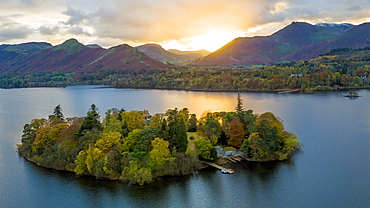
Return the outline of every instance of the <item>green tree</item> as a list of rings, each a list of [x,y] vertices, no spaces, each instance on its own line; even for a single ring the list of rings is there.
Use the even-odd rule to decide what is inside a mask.
[[[242,111],[238,113],[237,112],[237,116],[241,119],[239,120],[244,124],[244,128],[247,132],[247,137],[251,131],[252,132],[256,131],[256,118],[258,118],[254,115],[252,110],[248,110],[246,111]]]
[[[167,110],[166,115],[168,117],[169,137],[169,141],[171,146],[175,147],[177,151],[183,153],[186,151],[188,143],[187,138],[187,134],[186,121],[185,121],[183,116],[180,115],[177,109],[173,110],[168,109],[170,110]]]
[[[239,113],[243,111],[244,111],[243,103],[243,99],[241,97],[240,93],[238,93],[237,98],[237,105],[235,109],[237,113]]]
[[[240,146],[240,151],[246,153],[248,156],[249,151],[250,143],[248,138],[244,139],[241,148]]]
[[[208,140],[203,138],[199,138],[195,140],[196,145],[198,150],[198,154],[200,159],[213,161],[216,160],[217,156],[217,152],[215,156],[215,149],[211,142]]]
[[[151,166],[154,170],[159,169],[161,169],[167,161],[169,161],[173,159],[171,156],[169,148],[169,142],[159,138],[155,138],[151,143],[152,149],[149,153],[150,162]]]
[[[155,127],[153,128],[161,129],[163,120],[164,118],[164,114],[161,113],[157,113],[153,115],[150,120],[150,127]]]
[[[85,152],[87,153],[86,158],[86,162],[85,160],[86,166],[87,168],[90,173],[98,177],[101,177],[105,175],[104,169],[104,164],[105,154],[99,149],[95,147],[93,146],[95,145],[90,145],[88,150]]]
[[[142,152],[148,152],[151,150],[152,146],[151,144],[154,139],[156,138],[160,138],[162,135],[160,131],[158,129],[151,127],[145,129],[140,132],[140,138],[136,143],[136,150]]]
[[[30,154],[32,150],[32,144],[34,141],[35,135],[35,131],[31,125],[29,124],[25,124],[23,128],[23,132],[22,136],[21,143],[22,144],[18,145],[18,151],[22,154],[26,155],[26,156],[30,157]]]
[[[134,111],[128,111],[130,112],[125,111],[121,113],[122,121],[129,132],[133,131],[135,129],[145,129],[143,128],[147,125],[145,121],[145,117],[142,111],[132,110]]]
[[[273,156],[274,153],[278,150],[279,146],[279,139],[278,130],[275,126],[271,127],[269,120],[263,119],[260,124],[258,128],[258,130],[259,134],[262,139],[260,143],[262,150],[263,150],[268,153],[267,157]]]
[[[216,113],[210,113],[208,112],[203,114],[199,121],[198,130],[198,131],[200,134],[202,136],[210,140],[213,145],[216,145],[218,142],[218,140],[221,135],[222,129],[220,124],[218,120],[218,117]]]
[[[88,150],[90,144],[95,144],[101,137],[102,136],[100,130],[99,130],[95,128],[89,131],[85,129],[82,135],[78,133],[77,136],[79,136],[78,139],[78,146],[82,149]],[[80,127],[79,132],[81,129]]]
[[[293,152],[301,147],[301,145],[296,134],[295,133],[283,132],[283,136],[282,141],[283,144],[281,150],[278,152],[279,160],[283,160],[287,159],[289,155],[293,153]]]
[[[122,177],[125,181],[126,180],[143,185],[147,183],[150,183],[153,179],[152,173],[150,169],[146,167],[142,167],[138,161],[130,161],[128,166],[126,166],[122,172]]]
[[[101,129],[100,116],[94,103],[93,105],[92,103],[91,107],[87,113],[87,115],[84,119],[79,131],[79,136],[81,136],[87,132],[85,131],[93,130],[91,129],[96,129],[100,131]]]
[[[259,160],[263,158],[267,158],[269,156],[267,152],[263,149],[262,150],[262,145],[265,145],[260,143],[264,142],[263,141],[263,140],[260,136],[258,132],[253,132],[255,133],[250,134],[249,138],[248,138],[250,146],[249,156],[253,158],[251,159]]]
[[[128,134],[128,136],[124,138],[123,143],[122,150],[127,153],[132,152],[137,152],[137,148],[136,145],[139,140],[140,140],[141,136],[142,129],[136,129],[134,130]]]
[[[118,152],[114,150],[110,150],[106,155],[104,159],[104,165],[103,169],[106,174],[116,178],[121,175],[122,170],[120,160],[121,162],[121,157],[119,153]]]
[[[111,131],[107,133],[102,133],[102,137],[98,140],[97,141],[95,145],[97,147],[104,153],[108,153],[110,150],[114,150],[118,152],[121,152],[122,145],[121,142],[121,135],[119,132],[115,132]]]
[[[196,114],[191,114],[190,117],[188,127],[188,132],[196,132],[197,130],[197,126],[198,120],[197,122]]]
[[[105,126],[103,130],[103,133],[114,132],[118,132],[122,134],[123,132],[122,125],[121,121],[120,121],[115,117],[111,117],[110,119],[105,121],[104,126]]]
[[[62,112],[62,108],[61,108],[60,104],[56,106],[54,110],[53,115],[58,118],[64,119],[64,116]]]
[[[74,170],[74,172],[78,175],[82,175],[89,171],[88,170],[85,162],[87,157],[87,154],[85,150],[81,150],[76,158],[75,162],[76,166]]]

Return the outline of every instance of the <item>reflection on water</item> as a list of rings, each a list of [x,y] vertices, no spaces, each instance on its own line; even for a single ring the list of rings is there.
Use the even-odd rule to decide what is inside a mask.
[[[245,109],[252,109],[256,113],[271,112],[283,119],[286,130],[296,133],[305,147],[289,160],[282,162],[255,163],[247,162],[224,165],[235,170],[235,175],[222,174],[211,167],[188,176],[160,178],[148,186],[127,185],[116,181],[98,181],[91,177],[78,177],[73,173],[56,171],[39,167],[19,157],[15,150],[15,145],[20,142],[23,125],[34,118],[47,117],[57,104],[61,105],[65,116],[84,116],[93,102],[100,110],[100,115],[104,116],[105,111],[112,108],[124,108],[128,110],[140,110],[147,109],[152,113],[162,113],[169,109],[187,107],[191,113],[196,113],[199,118],[204,111],[231,111],[235,109],[237,93],[218,93],[100,88],[92,88],[88,86],[75,86],[77,87],[0,90],[0,207],[75,207],[370,207],[370,163],[368,162],[370,145],[370,91],[359,91],[362,97],[355,100],[343,98],[341,92],[333,92],[314,95],[300,95],[257,93],[241,93]]]

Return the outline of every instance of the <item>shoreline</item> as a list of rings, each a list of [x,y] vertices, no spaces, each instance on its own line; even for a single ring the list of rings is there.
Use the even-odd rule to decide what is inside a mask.
[[[38,162],[28,157],[17,151],[18,155],[34,165],[43,168],[55,171],[58,171],[72,173],[76,178],[81,177],[94,177],[95,180],[100,181],[115,181],[123,183],[129,184],[133,183],[131,181],[123,180],[119,178],[109,177],[100,177],[87,173],[85,173],[81,175],[76,174],[74,170],[70,170],[65,168],[55,167],[51,167]],[[293,156],[300,149],[298,149],[286,159],[284,160],[280,160],[276,157],[272,158],[267,158],[259,160],[255,160],[250,158],[243,158],[239,161],[232,163],[226,158],[221,158],[216,162],[212,162],[218,165],[232,164],[236,164],[241,162],[254,163],[260,163],[279,162],[283,162],[287,160],[292,158]],[[156,177],[155,180],[156,180],[163,177],[168,177],[187,176],[191,175],[198,171],[213,167],[210,165],[204,164],[203,162],[199,161],[200,164],[203,164],[193,171],[191,171],[187,174],[173,175],[165,175]],[[147,184],[143,184],[146,185],[151,184],[149,183]],[[153,179],[153,181],[151,183],[155,181]]]
[[[370,86],[360,87],[343,87],[340,89],[336,89],[332,88],[323,90],[307,89],[288,89],[266,90],[262,90],[258,89],[250,90],[218,90],[196,89],[182,89],[160,88],[150,88],[128,87],[119,87],[111,85],[70,85],[66,86],[62,86],[58,87],[49,86],[37,87],[39,86],[33,87],[22,87],[4,88],[0,88],[4,90],[9,89],[19,89],[46,88],[62,88],[78,86],[94,86],[93,89],[102,89],[107,88],[122,89],[126,89],[149,90],[164,90],[175,91],[198,92],[220,92],[218,93],[227,92],[236,92],[257,93],[267,93],[290,94],[314,94],[318,92],[320,92],[344,91],[345,92],[351,90],[366,90],[370,89]]]
[[[107,177],[100,177],[87,173],[81,174],[83,175],[79,175],[73,170],[69,170],[64,168],[52,167],[42,164],[34,160],[29,158],[21,153],[17,151],[18,155],[34,165],[47,169],[57,171],[72,173],[73,174],[77,177],[94,177],[96,181],[97,180],[99,181],[103,180],[110,181],[115,181],[123,183],[130,184],[132,183],[132,181],[128,181],[120,179],[121,178]],[[189,174],[171,175],[167,175],[159,176],[154,179],[155,180],[162,177],[168,177],[183,176],[187,176],[193,174],[194,172],[210,167],[208,166],[200,166],[199,168],[194,171],[190,171]],[[150,184],[150,183],[146,184],[143,185],[146,185]]]

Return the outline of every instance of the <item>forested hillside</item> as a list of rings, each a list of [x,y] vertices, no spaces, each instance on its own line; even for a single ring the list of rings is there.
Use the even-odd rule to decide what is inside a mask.
[[[95,73],[84,73],[77,77],[72,73],[64,73],[59,71],[34,73],[26,75],[15,73],[0,75],[0,88],[28,87],[57,87],[73,85],[108,85],[121,88],[136,88],[182,90],[225,91],[281,91],[294,89],[298,89],[303,91],[322,90],[329,90],[339,86],[342,88],[368,88],[370,83],[368,78],[370,71],[370,48],[355,49],[343,48],[329,51],[313,59],[296,62],[283,62],[275,65],[267,66],[233,66],[223,67],[219,66],[207,67],[183,67],[172,65],[170,69],[110,70],[101,70]]]

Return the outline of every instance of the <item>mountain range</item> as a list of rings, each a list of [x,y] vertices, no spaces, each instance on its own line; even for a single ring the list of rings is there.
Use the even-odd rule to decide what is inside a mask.
[[[196,63],[198,65],[264,65],[273,64],[279,61],[293,61],[312,58],[330,49],[338,47],[352,47],[353,41],[348,41],[348,44],[338,44],[347,37],[354,37],[365,35],[370,35],[365,28],[370,28],[368,24],[356,26],[349,24],[321,24],[313,25],[303,22],[294,22],[289,25],[269,36],[259,36],[253,37],[237,38],[227,44],[223,47]],[[369,44],[363,42],[360,44],[354,44],[353,47],[363,47]],[[304,54],[298,51],[304,51]],[[334,39],[336,42],[332,43]],[[319,49],[317,46],[321,46]]]
[[[0,73],[7,73],[14,72],[27,74],[30,73],[48,71],[62,71],[67,73],[76,72],[95,72],[99,70],[106,69],[116,70],[123,69],[140,69],[144,68],[148,69],[161,68],[166,68],[168,65],[149,57],[144,54],[137,49],[126,44],[115,46],[108,49],[104,49],[96,45],[92,45],[86,46],[80,43],[75,39],[70,39],[59,45],[53,46],[47,43],[34,43],[36,42],[13,45],[0,45]]]
[[[176,50],[166,50],[156,44],[150,44],[134,47],[124,44],[105,49],[96,44],[86,45],[81,44],[75,39],[70,39],[59,45],[53,46],[49,43],[39,42],[34,42],[12,45],[6,44],[0,45],[0,74],[16,72],[25,74],[30,73],[48,71],[60,71],[68,73],[77,72],[75,73],[94,72],[105,69],[115,70],[152,69],[163,69],[169,67],[168,63],[180,65],[189,64],[201,66],[210,65],[218,65],[222,66],[233,65],[268,65],[283,61],[294,61],[311,59],[334,48],[361,48],[370,46],[370,23],[364,23],[356,26],[351,24],[332,24],[322,23],[314,25],[303,22],[294,22],[271,35],[239,38],[233,40],[218,50],[212,53],[206,51],[184,52]]]

